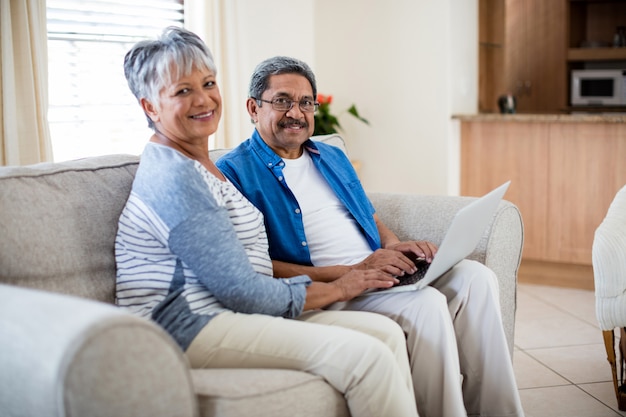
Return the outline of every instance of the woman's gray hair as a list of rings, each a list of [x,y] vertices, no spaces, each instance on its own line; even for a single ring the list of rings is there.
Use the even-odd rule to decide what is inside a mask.
[[[156,106],[159,106],[159,92],[174,80],[190,74],[195,68],[211,70],[216,75],[217,71],[211,52],[204,42],[195,34],[187,30],[176,27],[167,27],[156,40],[147,40],[138,42],[128,51],[124,59],[124,72],[130,89],[139,102],[143,97]],[[154,124],[148,116],[148,127],[154,129]]]
[[[295,73],[303,76],[310,82],[312,89],[314,98],[317,98],[317,87],[314,73],[308,65],[304,62],[294,58],[282,56],[277,56],[265,60],[257,65],[251,77],[249,89],[249,97],[259,99],[262,95],[269,87],[269,80],[270,76],[275,75]]]

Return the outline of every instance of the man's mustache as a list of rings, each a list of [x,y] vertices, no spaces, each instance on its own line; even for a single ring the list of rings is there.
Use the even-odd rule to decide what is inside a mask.
[[[309,125],[306,121],[289,118],[283,120],[278,123],[279,127],[284,128],[290,126],[299,126],[304,128],[308,128],[310,126]]]

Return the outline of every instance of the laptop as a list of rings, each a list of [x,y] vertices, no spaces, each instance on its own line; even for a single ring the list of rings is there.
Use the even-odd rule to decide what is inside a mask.
[[[471,254],[481,239],[509,185],[510,180],[485,195],[460,209],[453,219],[446,234],[431,263],[419,259],[415,262],[418,269],[416,273],[399,277],[400,283],[390,288],[370,290],[362,294],[367,296],[387,293],[419,290],[429,285],[448,271],[459,262]]]

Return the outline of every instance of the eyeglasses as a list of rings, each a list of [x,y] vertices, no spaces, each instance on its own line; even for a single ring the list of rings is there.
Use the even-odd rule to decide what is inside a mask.
[[[319,103],[314,101],[310,99],[303,99],[299,101],[295,101],[287,98],[277,98],[270,101],[252,97],[255,101],[256,100],[260,102],[270,103],[273,109],[277,111],[286,112],[292,109],[295,103],[298,103],[299,109],[303,112],[313,112],[317,111],[319,107]]]

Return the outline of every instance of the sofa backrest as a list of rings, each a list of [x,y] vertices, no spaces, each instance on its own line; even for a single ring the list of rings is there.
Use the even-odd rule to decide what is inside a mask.
[[[109,155],[59,163],[45,163],[20,167],[0,167],[0,282],[89,298],[113,304],[115,293],[115,269],[114,244],[119,216],[128,198],[139,160],[139,156],[123,155]],[[315,138],[345,149],[343,141],[337,134]],[[216,160],[229,149],[211,150],[211,159]]]
[[[90,298],[110,303],[114,302],[115,275],[114,242],[119,216],[128,197],[139,160],[138,156],[122,155],[112,155],[84,159],[62,163],[45,163],[21,167],[0,167],[0,282]]]

